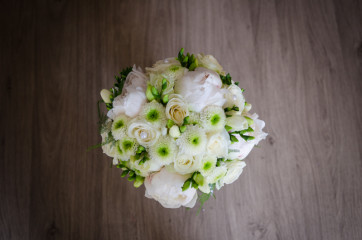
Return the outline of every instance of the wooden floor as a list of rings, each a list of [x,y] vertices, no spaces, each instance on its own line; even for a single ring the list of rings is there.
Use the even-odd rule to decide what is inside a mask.
[[[213,239],[217,240],[232,239],[293,239],[362,240],[362,1],[339,0],[329,1],[316,0],[182,1],[119,1],[115,0],[91,1],[40,0],[36,1],[1,1],[0,6],[0,112],[1,116],[0,181],[0,239]],[[112,87],[114,75],[122,68],[136,63],[145,67],[159,59],[176,55],[181,46],[187,51],[213,54],[246,92],[246,98],[265,122],[269,137],[247,157],[247,167],[237,182],[216,192],[216,197],[205,204],[205,210],[196,217],[196,209],[164,209],[157,202],[144,198],[144,187],[135,190],[130,182],[120,178],[120,169],[110,168],[111,161],[99,149],[86,153],[87,147],[100,142],[97,127],[96,103],[100,89]]]

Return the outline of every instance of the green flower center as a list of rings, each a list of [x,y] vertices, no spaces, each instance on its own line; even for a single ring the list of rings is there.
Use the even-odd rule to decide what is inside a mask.
[[[194,137],[191,139],[191,143],[194,145],[198,145],[200,141],[200,138],[198,137]]]
[[[146,117],[148,121],[153,122],[158,120],[159,118],[159,113],[156,109],[152,109],[154,110],[150,110],[147,114]]]
[[[221,119],[219,115],[217,114],[216,114],[212,116],[210,120],[210,121],[212,125],[217,125],[215,124],[219,123],[220,119]]]
[[[123,127],[124,125],[124,124],[123,120],[119,120],[119,121],[115,123],[115,129],[118,129]]]
[[[209,170],[212,166],[213,165],[209,162],[206,162],[203,167],[204,170]]]
[[[132,148],[133,144],[133,142],[128,140],[127,140],[122,143],[123,149],[128,150],[130,150]]]
[[[160,156],[164,157],[168,155],[169,155],[169,151],[168,147],[164,146],[165,147],[161,147],[157,150],[159,151],[157,151]]]

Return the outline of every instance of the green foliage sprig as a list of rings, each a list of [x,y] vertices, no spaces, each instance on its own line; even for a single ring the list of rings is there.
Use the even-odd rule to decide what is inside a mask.
[[[140,146],[139,146],[136,152],[135,159],[137,160],[142,159],[137,163],[140,165],[144,164],[146,161],[150,160],[149,154],[148,153],[145,148],[146,147]]]
[[[209,184],[210,190],[210,192],[208,193],[203,193],[199,195],[199,200],[200,204],[199,208],[197,212],[197,216],[199,214],[202,209],[204,205],[209,199],[212,194],[214,198],[216,198],[214,194],[214,192],[215,184]]]
[[[198,62],[197,58],[195,58],[194,54],[186,53],[188,54],[184,55],[184,48],[181,48],[181,49],[178,54],[178,57],[176,59],[180,62],[181,66],[188,68],[190,71],[194,71],[198,66]]]
[[[169,95],[167,94],[163,95],[163,91],[166,90],[167,86],[168,86],[167,79],[163,78],[162,81],[162,87],[160,93],[154,86],[150,85],[147,86],[146,95],[148,101],[152,101],[155,100],[165,105],[168,103],[169,99]]]
[[[131,169],[127,167],[127,162],[125,162],[121,161],[117,166],[117,168],[121,168],[122,170],[122,172],[121,177],[125,177],[128,173],[128,181],[132,182],[133,180],[134,182],[134,187],[138,188],[139,187],[143,184],[145,178],[141,176],[136,174],[136,172]]]
[[[122,70],[119,74],[119,76],[115,75],[116,82],[111,90],[111,94],[112,93],[110,97],[111,103],[106,103],[107,110],[109,110],[113,108],[113,101],[117,96],[121,95],[126,79],[128,75],[132,70],[132,67],[128,67],[123,69]]]
[[[229,73],[225,76],[221,75],[220,76],[220,77],[222,81],[223,84],[227,85],[231,85],[232,83],[232,78]]]
[[[194,172],[190,178],[185,181],[182,187],[182,191],[185,191],[191,187],[198,189],[198,186],[203,184],[204,179],[200,172]]]

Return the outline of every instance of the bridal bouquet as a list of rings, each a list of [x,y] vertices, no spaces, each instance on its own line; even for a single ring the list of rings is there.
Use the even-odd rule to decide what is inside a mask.
[[[100,114],[99,128],[102,138],[102,148],[104,153],[113,159],[113,164],[122,169],[122,177],[128,176],[128,181],[133,181],[136,188],[144,184],[146,189],[145,196],[156,200],[165,208],[194,207],[198,197],[197,189],[199,192],[201,205],[208,199],[215,189],[219,189],[226,184],[230,184],[237,180],[246,165],[243,160],[257,143],[268,135],[261,130],[265,125],[264,121],[258,119],[258,115],[250,113],[251,104],[245,101],[243,94],[244,89],[239,88],[238,83],[233,81],[230,75],[225,73],[222,67],[213,56],[200,54],[185,54],[182,48],[177,57],[157,61],[152,67],[146,67],[144,73],[140,67],[125,68],[116,79],[114,87],[109,90],[105,89],[101,90],[101,97],[108,110],[107,115]]]

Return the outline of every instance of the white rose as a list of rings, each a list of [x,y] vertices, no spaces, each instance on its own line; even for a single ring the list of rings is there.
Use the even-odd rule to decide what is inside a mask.
[[[222,130],[221,132],[211,135],[208,137],[207,150],[208,153],[215,156],[219,158],[226,157],[228,154],[228,148],[231,142],[230,141],[229,135],[226,130]]]
[[[226,89],[222,89],[222,82],[218,74],[215,72],[202,67],[198,67],[193,71],[187,72],[183,77],[183,78],[176,82],[175,87],[175,93],[182,95],[192,111],[201,112],[203,108],[209,105],[214,105],[222,107],[225,102],[224,94],[226,93]]]
[[[254,146],[258,144],[261,140],[265,139],[268,134],[262,131],[265,125],[265,122],[261,120],[257,119],[259,115],[254,114],[249,117],[254,120],[252,125],[251,126],[254,130],[254,132],[249,132],[244,135],[249,135],[255,137],[253,140],[246,141],[237,134],[233,135],[238,139],[238,142],[233,143],[229,148],[229,153],[228,158],[234,160],[232,159],[237,159],[241,160],[245,158],[250,152]]]
[[[145,196],[148,198],[152,198],[159,202],[163,207],[168,208],[178,208],[182,206],[193,208],[195,204],[197,199],[197,193],[196,189],[192,188],[187,189],[186,191],[182,191],[182,187],[184,183],[189,177],[189,175],[181,175],[177,173],[168,171],[166,168],[162,168],[159,172],[152,174],[145,179],[144,184],[146,189]]]
[[[132,138],[136,138],[139,144],[146,147],[154,145],[158,139],[161,134],[160,130],[156,128],[155,128],[149,123],[143,120],[135,119],[129,124],[128,129],[128,135]]]
[[[199,66],[204,67],[211,70],[223,75],[225,74],[222,67],[218,62],[214,56],[210,55],[197,54],[196,58],[197,58],[199,65]]]
[[[184,174],[191,173],[195,171],[200,168],[201,162],[201,158],[200,156],[182,155],[178,155],[174,161],[174,169],[179,173]]]
[[[240,161],[236,160],[235,161],[229,162],[226,163],[227,171],[227,172],[224,178],[224,183],[226,184],[230,184],[237,180],[243,171],[243,169],[246,165],[244,161]]]
[[[147,84],[146,85],[147,76],[143,73],[141,69],[134,66],[132,72],[130,72],[126,79],[126,81],[122,91],[122,94],[116,97],[113,102],[113,108],[106,114],[109,118],[113,119],[119,115],[124,114],[132,118],[136,117],[140,112],[143,106],[146,102],[146,95],[145,95]]]
[[[227,91],[225,95],[226,101],[223,108],[236,106],[239,108],[239,112],[242,112],[244,108],[245,104],[245,99],[240,88],[236,85],[233,82],[227,89]]]
[[[166,114],[167,118],[173,120],[176,124],[180,125],[182,124],[185,117],[189,115],[188,107],[186,103],[183,99],[181,95],[175,94],[171,94],[170,97],[170,99],[166,106]]]

